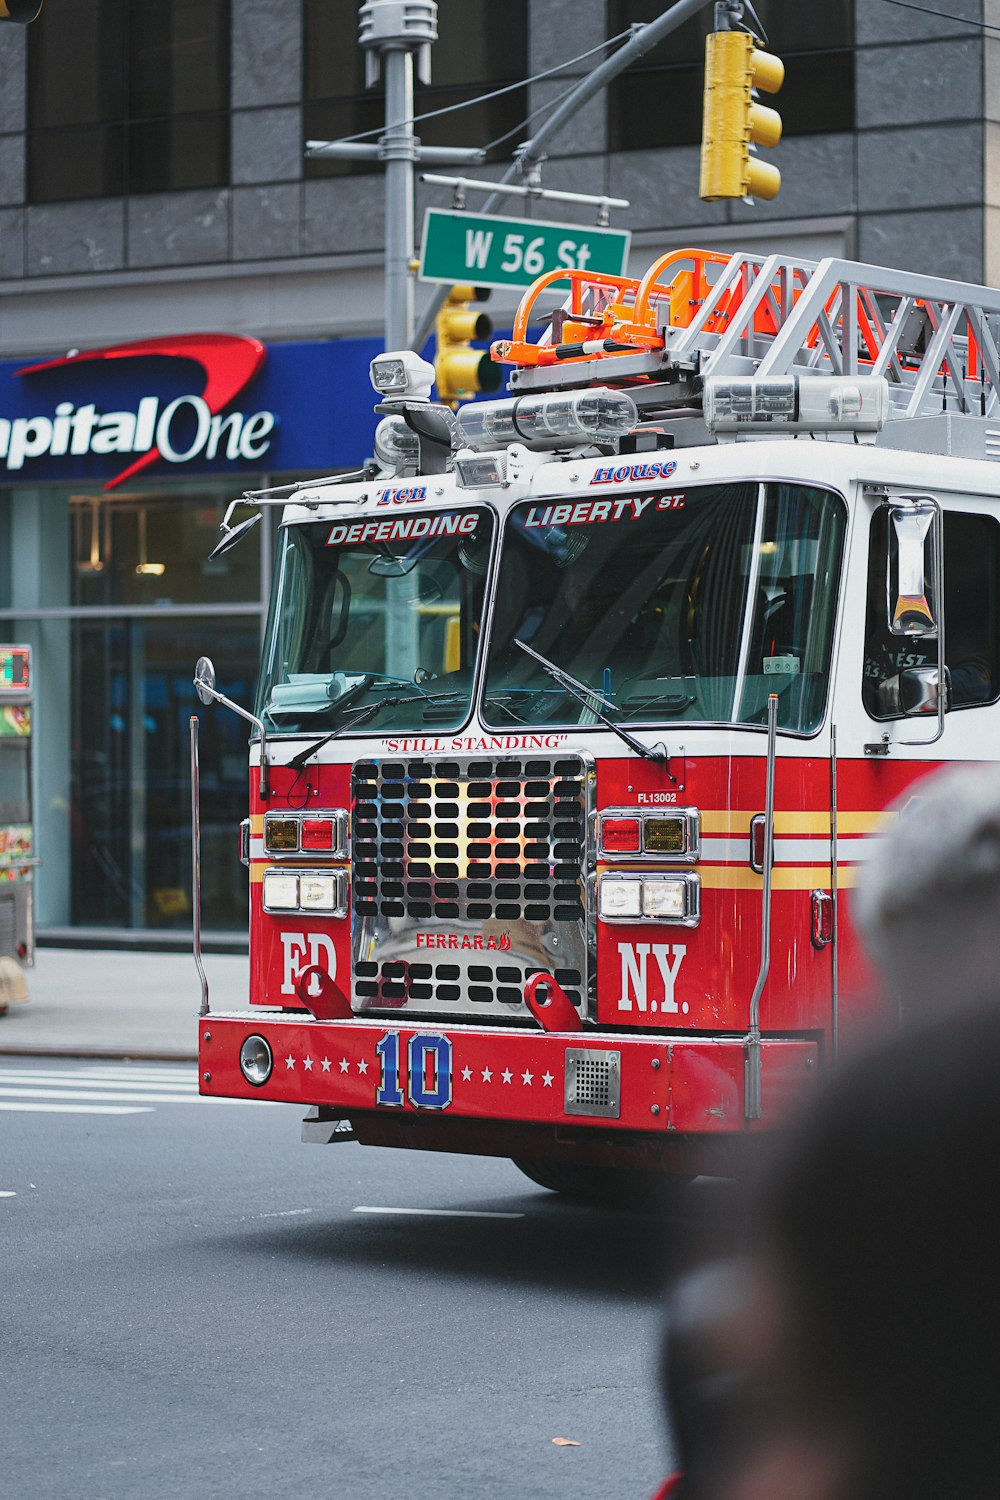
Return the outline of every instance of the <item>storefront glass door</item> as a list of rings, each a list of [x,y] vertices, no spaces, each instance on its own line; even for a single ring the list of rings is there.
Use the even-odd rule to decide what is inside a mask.
[[[259,620],[253,616],[224,618],[211,630],[202,619],[153,617],[74,619],[71,626],[71,921],[76,926],[164,929],[189,927],[191,886],[189,720],[196,708],[204,726],[201,742],[203,904],[205,928],[239,930],[246,926],[248,874],[238,859],[238,828],[247,804],[247,725],[229,712],[197,706],[191,684],[194,662],[220,633],[225,645],[217,648],[220,690],[241,703],[252,703],[259,650]]]

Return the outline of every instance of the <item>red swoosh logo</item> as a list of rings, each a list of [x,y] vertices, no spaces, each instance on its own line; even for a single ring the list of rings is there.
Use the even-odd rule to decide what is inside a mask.
[[[17,372],[24,375],[87,362],[157,356],[170,356],[192,360],[201,366],[205,377],[204,389],[200,394],[212,415],[218,414],[242,391],[263,364],[266,351],[262,342],[244,336],[224,334],[179,334],[171,336],[130,342],[91,351],[86,351],[25,367]],[[161,458],[160,450],[155,446],[104,485],[104,491],[112,490]]]

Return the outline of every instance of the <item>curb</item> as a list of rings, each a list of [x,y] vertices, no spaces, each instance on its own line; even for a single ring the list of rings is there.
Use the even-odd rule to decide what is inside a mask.
[[[46,1058],[76,1058],[94,1060],[123,1060],[157,1062],[174,1062],[197,1063],[197,1053],[188,1049],[157,1047],[94,1046],[69,1044],[58,1045],[52,1044],[8,1043],[0,1045],[0,1056],[12,1056]]]

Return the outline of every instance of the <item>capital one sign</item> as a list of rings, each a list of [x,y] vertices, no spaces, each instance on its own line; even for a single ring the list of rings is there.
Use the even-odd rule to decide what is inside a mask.
[[[259,341],[235,335],[205,334],[165,337],[112,346],[24,367],[17,372],[22,376],[100,362],[137,361],[166,358],[201,367],[203,388],[165,401],[155,394],[140,393],[127,409],[102,412],[94,401],[60,401],[33,416],[0,417],[0,457],[9,473],[19,473],[37,459],[120,454],[136,457],[103,486],[110,491],[159,460],[173,465],[220,460],[259,460],[269,451],[276,424],[276,415],[268,409],[250,413],[227,409],[261,367],[266,351]]]

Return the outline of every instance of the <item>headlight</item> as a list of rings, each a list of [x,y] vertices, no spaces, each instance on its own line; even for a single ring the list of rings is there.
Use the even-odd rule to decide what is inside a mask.
[[[266,871],[263,878],[263,902],[265,911],[286,911],[298,909],[299,879],[297,875],[285,873],[281,871]]]
[[[661,878],[645,877],[642,884],[642,912],[644,916],[658,918],[662,920],[682,920],[687,914],[687,890],[684,878],[677,879],[668,877]]]
[[[303,910],[332,911],[337,904],[336,879],[334,875],[302,875],[299,884],[299,902]]]
[[[270,1046],[262,1036],[254,1034],[245,1039],[240,1050],[240,1066],[245,1079],[255,1087],[259,1087],[266,1083],[271,1074],[273,1066],[273,1057]]]
[[[641,913],[641,879],[637,877],[628,877],[618,878],[605,876],[601,880],[599,890],[599,913],[602,918],[609,919],[638,918]]]
[[[598,913],[601,919],[610,922],[637,922],[648,921],[696,926],[700,919],[700,878],[695,872],[680,874],[624,875],[606,874],[601,876],[599,884]]]

